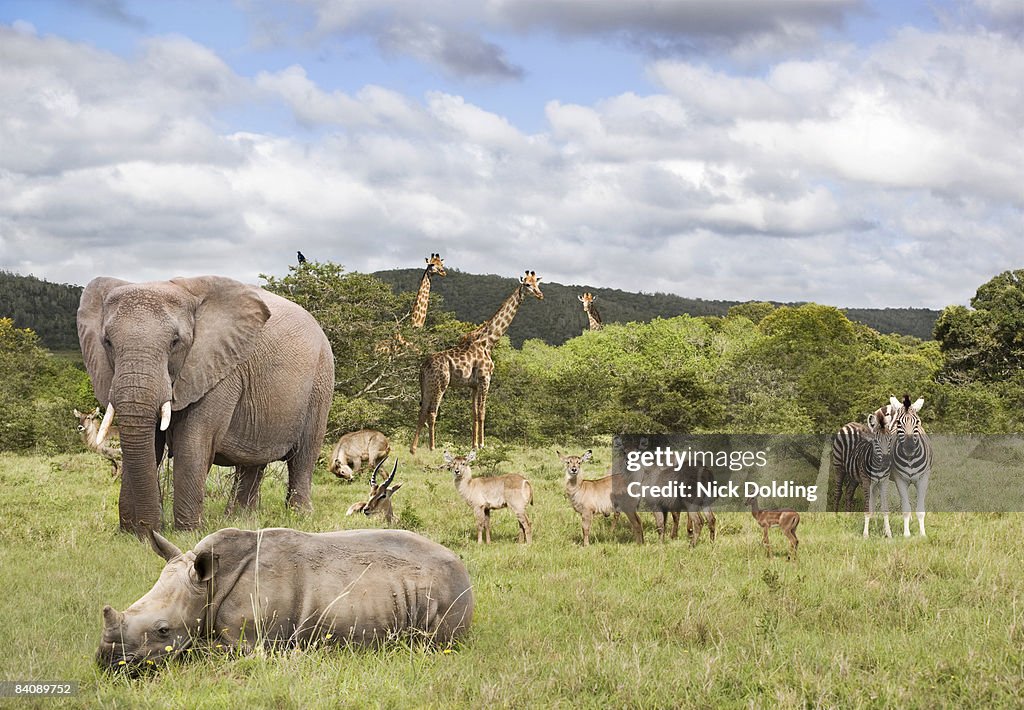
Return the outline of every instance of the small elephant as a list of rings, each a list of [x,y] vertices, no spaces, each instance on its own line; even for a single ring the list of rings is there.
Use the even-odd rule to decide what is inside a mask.
[[[78,331],[84,359],[97,398],[107,406],[107,421],[116,409],[120,430],[123,468],[119,502],[120,528],[140,534],[146,527],[160,528],[161,514],[157,468],[165,446],[173,458],[174,526],[183,530],[200,526],[205,481],[212,464],[237,467],[233,504],[256,505],[265,464],[286,459],[288,467],[287,501],[293,508],[311,510],[312,474],[325,433],[334,380],[334,362],[330,344],[316,320],[297,304],[261,289],[217,275],[134,284],[107,276],[94,279],[84,288],[78,312]],[[106,421],[98,435],[104,438]]]

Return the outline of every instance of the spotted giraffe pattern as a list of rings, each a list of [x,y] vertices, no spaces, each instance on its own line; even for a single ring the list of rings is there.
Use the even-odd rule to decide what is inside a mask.
[[[484,426],[487,393],[494,368],[491,352],[494,346],[507,330],[527,294],[543,299],[535,272],[527,271],[514,291],[501,305],[493,316],[464,337],[461,342],[453,347],[434,354],[425,359],[421,367],[420,377],[421,391],[419,420],[410,451],[415,454],[423,425],[428,425],[431,451],[435,449],[435,426],[437,414],[444,394],[449,386],[469,387],[472,391],[473,431],[473,448],[481,448],[484,444]]]
[[[443,260],[439,254],[432,253],[430,258],[425,259],[426,265],[411,313],[411,324],[413,328],[423,328],[428,308],[431,285],[430,276],[435,274],[441,277],[446,276]]]
[[[583,304],[583,308],[588,318],[589,324],[589,330],[594,331],[603,329],[603,325],[601,317],[596,307],[593,302],[597,297],[589,292],[585,292],[582,296],[578,296],[578,300]]]

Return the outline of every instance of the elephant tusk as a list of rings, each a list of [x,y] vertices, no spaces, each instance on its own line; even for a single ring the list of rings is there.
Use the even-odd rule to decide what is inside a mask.
[[[114,406],[110,403],[109,403],[97,433],[97,442],[101,444],[105,441],[113,419],[114,413]]]
[[[171,416],[171,401],[166,401],[162,406],[160,411],[161,411],[160,431],[164,431],[168,428]]]

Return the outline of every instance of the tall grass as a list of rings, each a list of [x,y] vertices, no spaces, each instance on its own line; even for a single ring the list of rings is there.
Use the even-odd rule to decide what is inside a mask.
[[[398,645],[379,652],[311,650],[249,656],[209,654],[135,681],[102,674],[94,664],[104,602],[123,609],[152,587],[164,562],[135,538],[117,532],[117,486],[105,461],[92,455],[0,456],[0,679],[79,681],[79,695],[64,704],[87,707],[524,707],[885,707],[1019,707],[1024,701],[1024,584],[1020,514],[930,514],[927,539],[880,538],[860,539],[861,515],[803,514],[799,563],[786,562],[784,538],[773,530],[774,557],[767,558],[750,514],[721,514],[718,541],[691,549],[683,540],[657,544],[649,515],[643,515],[648,541],[642,548],[632,543],[628,525],[595,521],[592,547],[582,549],[579,520],[565,500],[559,463],[552,450],[511,449],[495,469],[525,473],[534,483],[534,544],[515,545],[518,527],[509,511],[494,512],[492,546],[476,546],[474,519],[446,472],[435,470],[441,451],[402,458],[394,504],[400,523],[454,549],[466,562],[475,585],[476,613],[470,638],[451,654]],[[270,470],[258,512],[225,518],[229,472],[216,468],[207,485],[204,531],[167,535],[184,550],[218,527],[290,526],[312,531],[383,525],[379,518],[344,517],[348,505],[366,496],[366,473],[348,485],[318,470],[314,490],[315,514],[303,517],[284,510],[284,470]],[[608,466],[599,456],[587,469],[595,477]]]

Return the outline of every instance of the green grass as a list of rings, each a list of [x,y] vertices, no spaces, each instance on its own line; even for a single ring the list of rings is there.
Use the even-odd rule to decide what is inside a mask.
[[[117,487],[104,460],[89,454],[42,457],[0,455],[0,679],[79,681],[77,698],[36,703],[94,707],[484,707],[1009,707],[1024,704],[1024,610],[1021,541],[1024,519],[1018,514],[930,514],[927,539],[880,539],[861,540],[861,515],[803,514],[799,563],[786,562],[782,535],[772,531],[775,555],[767,560],[749,514],[721,514],[719,541],[692,549],[684,542],[656,543],[650,516],[643,516],[649,543],[637,548],[625,523],[612,536],[609,521],[596,521],[592,547],[582,549],[579,521],[563,496],[560,465],[553,452],[510,448],[499,470],[525,472],[534,484],[534,545],[515,545],[517,526],[508,510],[493,513],[495,545],[477,547],[472,512],[457,495],[447,472],[434,470],[441,453],[403,454],[395,506],[405,525],[454,549],[465,560],[475,585],[476,613],[471,636],[451,654],[398,646],[382,652],[309,650],[269,656],[210,656],[170,665],[153,677],[133,680],[101,674],[93,663],[104,602],[123,609],[149,590],[164,562],[131,536],[117,533]],[[381,524],[378,520],[343,516],[348,505],[366,495],[365,475],[349,485],[318,469],[312,516],[296,516],[283,509],[283,470],[269,473],[259,513],[225,518],[227,477],[217,469],[208,484],[205,530],[197,533],[167,533],[183,550],[220,526],[288,526],[317,531]],[[610,463],[600,455],[587,469],[594,477]]]

